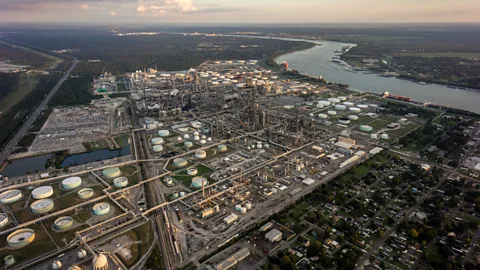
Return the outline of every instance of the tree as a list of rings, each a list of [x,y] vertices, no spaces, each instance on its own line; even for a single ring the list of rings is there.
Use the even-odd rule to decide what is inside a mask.
[[[307,257],[311,257],[318,256],[319,254],[322,250],[322,243],[319,241],[314,241],[307,249]]]
[[[281,261],[280,266],[281,264],[281,269],[290,270],[295,270],[297,269],[295,265],[290,258],[286,255],[284,255]]]
[[[417,230],[413,228],[410,230],[410,234],[413,238],[417,238],[419,234]]]

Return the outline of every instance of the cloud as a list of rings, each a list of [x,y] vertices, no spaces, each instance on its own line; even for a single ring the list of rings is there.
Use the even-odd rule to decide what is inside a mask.
[[[89,4],[85,3],[83,3],[79,5],[80,8],[86,10],[90,8]]]
[[[109,15],[113,17],[116,16],[116,12],[115,11],[111,11],[110,10]]]
[[[136,11],[142,15],[152,15],[156,16],[165,14],[166,13],[175,13],[180,14],[196,12],[198,11],[197,7],[194,5],[193,0],[139,0],[137,5]]]

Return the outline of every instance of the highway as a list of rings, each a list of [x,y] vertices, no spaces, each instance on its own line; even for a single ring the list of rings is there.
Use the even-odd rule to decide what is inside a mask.
[[[56,93],[61,86],[68,78],[70,74],[77,64],[79,62],[77,58],[74,58],[74,62],[72,64],[52,89],[44,98],[41,102],[34,110],[18,130],[16,133],[5,146],[0,153],[0,166],[5,162],[15,146],[30,128],[34,122],[41,114],[44,110],[51,99]]]

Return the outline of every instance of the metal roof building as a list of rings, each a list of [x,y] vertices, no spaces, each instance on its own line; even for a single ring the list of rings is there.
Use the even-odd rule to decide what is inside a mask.
[[[218,270],[225,270],[230,269],[232,268],[242,260],[249,256],[250,255],[250,251],[248,248],[244,248],[235,253],[230,257],[226,259],[217,265],[216,268]]]
[[[281,240],[282,238],[282,232],[276,229],[271,229],[266,235],[265,233],[265,238],[270,241],[272,242],[276,242]]]

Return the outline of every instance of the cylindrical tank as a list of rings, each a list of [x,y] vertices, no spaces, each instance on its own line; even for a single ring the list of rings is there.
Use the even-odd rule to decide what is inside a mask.
[[[252,204],[250,203],[246,203],[246,209],[249,210],[252,208]]]
[[[72,217],[68,216],[64,216],[59,218],[54,221],[54,225],[55,229],[62,231],[67,230],[72,227],[74,222]]]
[[[242,207],[240,212],[243,214],[247,213],[247,208],[246,207]]]
[[[180,135],[178,138],[177,136],[177,141],[180,142],[182,141],[182,137]]]
[[[126,187],[128,184],[128,178],[126,177],[118,177],[113,180],[114,186],[118,188]]]
[[[207,141],[202,139],[201,141],[200,139],[200,144],[206,144]]]
[[[4,262],[6,266],[11,266],[15,263],[15,259],[13,255],[7,255],[6,257],[5,255]]]
[[[194,141],[199,141],[200,139],[200,137],[198,136],[194,136]]]
[[[7,245],[13,248],[21,248],[26,246],[33,242],[35,238],[35,234],[33,230],[28,228],[26,229],[21,229],[14,232],[7,236]]]
[[[201,159],[206,158],[207,154],[206,151],[202,150],[199,150],[195,152],[195,156],[196,158]]]
[[[164,139],[160,137],[156,137],[151,139],[151,143],[154,145],[159,145],[163,143],[164,143]]]
[[[184,147],[189,148],[193,146],[193,142],[189,141],[185,141],[187,142],[184,142]]]
[[[49,199],[43,199],[33,202],[31,205],[31,211],[34,213],[38,214],[45,213],[53,209],[54,208],[54,204],[53,200]]]
[[[191,183],[192,188],[193,188],[197,189],[202,188],[202,184],[206,186],[207,184],[208,186],[208,182],[207,178],[206,178],[202,176],[197,176],[192,179],[192,185]]]
[[[368,107],[368,105],[362,104],[358,104],[357,107],[363,109],[369,108]]]
[[[207,141],[211,142],[213,140],[211,139],[213,138],[209,137],[208,136]]]
[[[170,135],[170,131],[168,130],[159,130],[158,132],[158,136],[162,137],[166,137]]]
[[[187,170],[187,174],[191,176],[193,176],[197,175],[198,171],[197,168],[193,167],[192,168],[188,168]]]
[[[34,199],[44,199],[49,197],[53,195],[53,188],[50,186],[42,186],[33,190],[31,194]]]
[[[322,113],[317,115],[319,116],[318,117],[321,119],[327,119],[328,117],[328,115]]]
[[[356,107],[353,107],[349,108],[350,111],[354,113],[358,113],[362,110],[360,108]]]
[[[381,134],[380,138],[381,136],[381,139],[387,140],[389,137],[389,135],[388,134]]]
[[[341,101],[337,98],[329,98],[328,101],[332,103],[338,103]]]
[[[324,106],[330,106],[331,104],[331,102],[330,101],[322,100],[323,101],[319,101],[318,104],[322,104]]]
[[[173,165],[176,167],[184,167],[188,165],[188,161],[184,158],[175,158],[173,161]]]
[[[86,188],[82,189],[77,193],[79,198],[82,199],[87,199],[93,197],[94,193],[94,190],[91,188]]]
[[[378,136],[375,134],[371,134],[370,138],[373,139],[378,139]]]
[[[347,100],[347,97],[345,96],[338,96],[340,97],[336,97],[341,101],[343,101]]]
[[[328,111],[327,113],[328,115],[332,115],[332,116],[337,114],[337,112],[335,111]]]
[[[324,106],[324,104],[318,103],[317,106],[317,108],[323,108]]]
[[[172,196],[174,198],[172,199],[177,199],[179,197],[179,193],[178,192],[174,192]]]
[[[350,123],[350,119],[346,118],[339,118],[338,121],[340,124],[349,124]]]
[[[217,150],[218,148],[218,151],[224,152],[228,150],[227,146],[223,144],[219,144],[221,145],[218,145]]]
[[[64,179],[62,182],[62,187],[65,189],[73,189],[79,187],[82,183],[82,179],[79,177],[71,177]]]
[[[7,225],[9,221],[8,216],[8,215],[4,213],[0,213],[0,228],[1,228]]]
[[[184,134],[183,138],[186,139],[190,139],[190,135],[188,134]]]
[[[340,105],[335,105],[335,109],[338,110],[346,110],[346,106],[344,105],[342,105],[338,104]]]
[[[353,120],[357,120],[360,118],[356,115],[350,115],[349,114],[348,119]]]
[[[195,131],[194,134],[194,136],[199,136],[200,135],[198,131]]]
[[[374,129],[370,126],[366,125],[360,125],[359,129],[362,131],[369,132],[370,132]]]
[[[354,106],[354,103],[350,102],[343,102],[344,105],[350,107]]]
[[[153,130],[157,128],[157,124],[149,124],[146,126],[147,130]]]
[[[179,193],[180,198],[181,197],[184,197],[186,194],[187,193],[183,191]]]
[[[87,254],[87,252],[85,250],[81,249],[81,250],[77,252],[77,257],[78,259],[82,259],[86,258]]]
[[[154,145],[152,149],[154,151],[152,152],[158,153],[163,151],[164,149],[162,145]]]
[[[108,214],[110,211],[110,204],[105,202],[100,202],[102,203],[98,203],[93,206],[93,210],[95,215],[100,216]]]
[[[169,178],[166,178],[165,183],[168,185],[173,185],[173,179],[171,177],[167,177]]]
[[[113,179],[113,178],[121,176],[121,170],[117,167],[111,167],[113,168],[108,168],[103,170],[102,173],[103,177],[107,179]]]
[[[242,206],[239,204],[235,206],[235,210],[237,211],[241,211]]]

